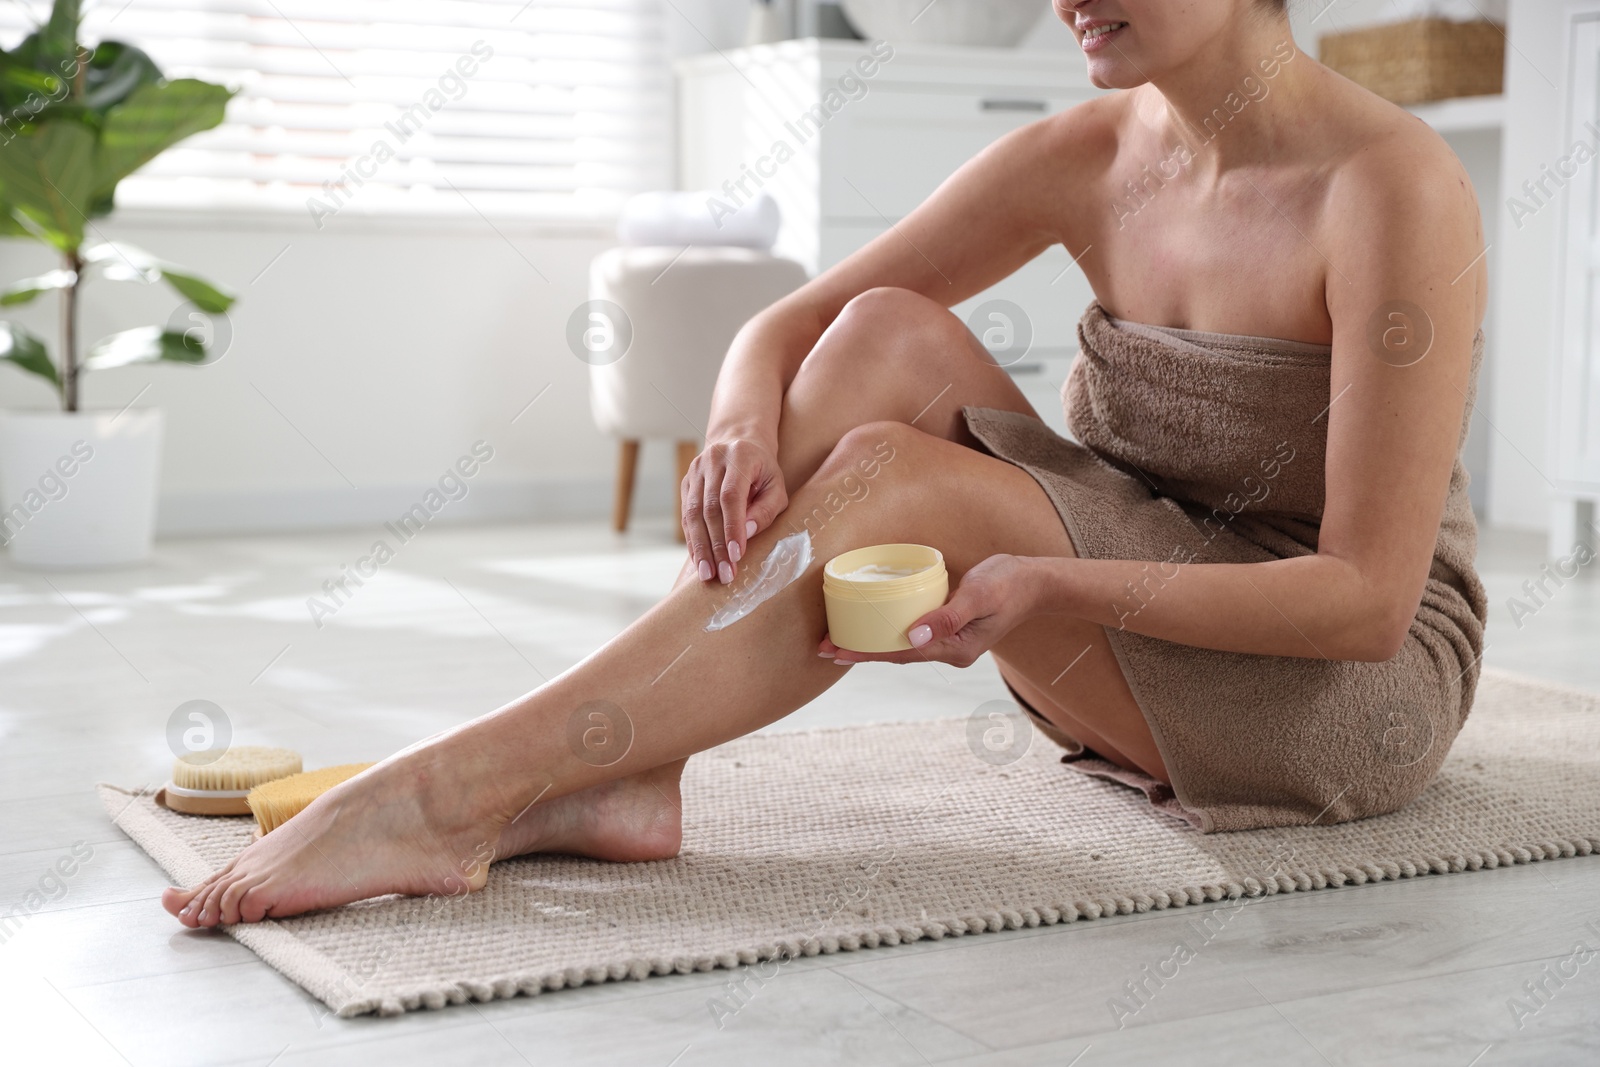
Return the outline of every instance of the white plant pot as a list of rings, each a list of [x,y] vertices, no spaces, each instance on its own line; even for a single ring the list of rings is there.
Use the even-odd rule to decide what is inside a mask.
[[[163,429],[163,413],[153,408],[73,413],[0,410],[0,540],[8,545],[14,563],[40,568],[86,568],[134,564],[149,558],[153,537]]]

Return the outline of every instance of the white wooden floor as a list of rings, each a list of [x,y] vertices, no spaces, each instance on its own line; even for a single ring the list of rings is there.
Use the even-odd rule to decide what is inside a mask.
[[[160,781],[170,761],[165,725],[179,703],[205,698],[226,711],[236,742],[292,744],[311,766],[372,758],[496,705],[573,663],[630,621],[670,585],[680,553],[660,523],[620,540],[597,524],[427,530],[319,630],[304,602],[372,543],[373,530],[314,536],[164,542],[151,566],[123,572],[49,577],[0,566],[0,915],[20,907],[24,917],[0,929],[0,1064],[438,1064],[949,1064],[974,1065],[1265,1062],[1277,1064],[1436,1064],[1452,1067],[1600,1063],[1600,954],[1589,954],[1536,1012],[1518,1020],[1510,1005],[1581,944],[1600,950],[1600,856],[1303,894],[1247,905],[1122,1027],[1109,1008],[1126,983],[1166,960],[1207,909],[1186,909],[802,960],[787,967],[720,1028],[706,1005],[724,992],[726,972],[654,978],[388,1019],[341,1021],[224,935],[183,930],[158,908],[165,876],[106,820],[89,789],[94,781]],[[1539,538],[1487,536],[1481,564],[1494,598],[1487,662],[1600,691],[1600,580],[1570,582],[1518,629],[1505,603],[1544,562]],[[970,670],[869,665],[775,729],[889,719],[962,715],[1005,692],[988,661]],[[34,914],[21,907],[36,890],[49,900]]]

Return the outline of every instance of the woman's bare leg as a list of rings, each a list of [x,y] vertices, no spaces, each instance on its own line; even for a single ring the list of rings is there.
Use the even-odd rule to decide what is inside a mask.
[[[449,893],[482,886],[488,860],[545,847],[529,839],[527,812],[556,798],[657,769],[770,723],[812,700],[847,670],[816,654],[825,625],[819,567],[815,566],[739,623],[708,634],[704,624],[733,591],[716,584],[683,583],[611,642],[539,689],[502,709],[413,746],[325,794],[289,823],[244,851],[228,868],[193,891],[168,890],[163,903],[190,926],[278,917],[386,893]],[[789,516],[812,514],[851,477],[870,488],[811,532],[817,559],[871,543],[911,540],[941,548],[954,579],[991,554],[1064,555],[1071,548],[1050,500],[1026,472],[995,458],[896,422],[875,422],[848,431],[808,483],[793,493]],[[1063,697],[1073,708],[1126,732],[1143,724],[1119,674],[1102,692],[1086,672]],[[574,740],[574,725],[597,708],[632,732],[623,755],[601,767]],[[1032,619],[1015,633],[1057,627],[1052,652],[1106,639],[1100,629],[1060,615]],[[782,520],[752,540],[749,559],[763,560],[794,519]],[[881,468],[868,482],[861,466],[876,459]]]
[[[780,413],[777,458],[790,492],[807,482],[847,431],[864,424],[884,420],[904,422],[934,436],[975,446],[961,413],[962,406],[994,408],[1036,416],[1032,406],[1004,369],[995,363],[978,340],[954,314],[931,299],[907,290],[887,287],[870,290],[850,301],[811,351],[784,397]],[[687,560],[677,580],[694,576]]]
[[[1034,409],[1012,380],[957,317],[933,301],[904,289],[871,289],[849,303],[819,341],[785,395],[780,421],[778,458],[788,485],[797,487],[810,478],[846,432],[859,425],[884,420],[904,422],[935,436],[971,446],[977,444],[966,429],[960,408],[967,405],[1017,411],[1034,417]]]
[[[852,299],[814,348],[785,396],[780,417],[777,457],[790,491],[809,480],[846,432],[865,423],[888,420],[907,423],[935,436],[974,445],[960,412],[963,404],[1035,414],[1029,401],[956,316],[930,299],[903,289],[879,288]],[[544,841],[543,850],[614,860],[642,860],[675,856],[681,840],[680,780],[685,760],[677,761],[538,805],[526,815],[527,839]],[[687,557],[674,586],[700,582]]]

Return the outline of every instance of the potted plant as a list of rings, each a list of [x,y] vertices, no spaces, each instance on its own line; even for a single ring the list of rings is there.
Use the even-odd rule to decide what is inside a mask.
[[[60,411],[0,411],[0,541],[9,544],[14,561],[29,566],[96,566],[137,562],[148,555],[153,534],[163,421],[159,409],[87,410],[81,407],[80,378],[84,371],[158,361],[204,363],[208,346],[195,332],[149,326],[115,332],[80,351],[78,316],[80,288],[90,277],[113,282],[165,283],[204,313],[224,313],[235,299],[223,289],[134,247],[101,239],[92,221],[111,212],[118,182],[172,145],[221,122],[231,90],[195,79],[166,79],[147,54],[128,44],[105,40],[90,48],[79,43],[80,0],[55,0],[48,20],[11,51],[0,50],[0,235],[41,241],[61,256],[59,268],[0,289],[0,306],[23,306],[48,293],[60,301],[60,323],[54,360],[43,341],[18,323],[0,321],[0,360],[49,381],[60,399]]]

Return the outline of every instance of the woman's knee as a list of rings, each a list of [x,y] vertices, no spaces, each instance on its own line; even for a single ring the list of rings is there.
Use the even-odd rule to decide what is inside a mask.
[[[834,474],[856,471],[867,477],[876,477],[884,465],[892,463],[898,457],[949,443],[902,421],[894,420],[876,420],[857,425],[844,433],[833,449],[819,474],[826,470]]]
[[[878,354],[897,356],[915,353],[920,365],[944,357],[971,359],[973,355],[969,331],[951,311],[932,299],[907,289],[884,286],[864,291],[846,304],[828,331],[832,344],[823,346],[819,354],[835,351],[843,353],[858,367],[863,357]]]
[[[907,422],[893,419],[864,422],[846,431],[819,465],[811,481],[820,492],[876,493],[897,518],[933,518],[945,532],[960,531],[991,555],[1004,543],[1016,554],[1059,555],[1066,537],[1054,507],[1033,477],[1017,466]]]
[[[814,511],[819,507],[834,515],[846,506],[871,496],[878,502],[875,511],[888,507],[898,512],[898,505],[914,500],[927,488],[907,480],[912,470],[926,470],[930,465],[915,459],[929,447],[949,444],[902,422],[890,420],[862,423],[850,429],[840,438],[807,483]]]

